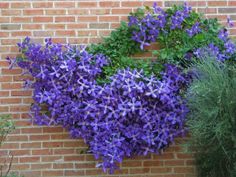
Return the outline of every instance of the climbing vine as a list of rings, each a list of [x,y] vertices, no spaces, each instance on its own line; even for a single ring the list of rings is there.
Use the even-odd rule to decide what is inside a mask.
[[[97,165],[105,170],[109,169],[112,174],[119,164],[126,157],[131,157],[135,155],[145,155],[151,152],[158,153],[169,146],[177,136],[185,135],[185,122],[188,111],[183,94],[190,81],[191,74],[183,72],[191,62],[202,58],[207,52],[214,56],[219,61],[232,61],[235,55],[235,45],[228,37],[228,32],[214,19],[203,19],[201,15],[192,11],[190,6],[175,6],[165,11],[155,4],[152,8],[147,7],[130,14],[128,23],[122,22],[120,27],[111,33],[110,37],[104,39],[104,42],[86,47],[57,44],[52,43],[51,39],[45,39],[45,45],[33,43],[27,37],[23,42],[18,44],[21,54],[13,59],[8,58],[11,67],[16,64],[32,75],[36,80],[32,83],[28,80],[25,85],[34,89],[33,95],[34,103],[31,109],[31,114],[35,123],[39,125],[60,125],[68,129],[73,138],[83,138],[89,147],[89,152],[93,153],[95,158],[102,160]],[[137,60],[132,59],[132,55],[138,52],[143,52],[152,42],[159,42],[161,49],[153,52],[158,58],[154,61],[149,59]]]

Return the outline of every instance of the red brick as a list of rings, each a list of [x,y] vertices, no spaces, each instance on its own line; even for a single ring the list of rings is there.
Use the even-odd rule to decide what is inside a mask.
[[[11,8],[20,8],[18,9],[26,8],[30,8],[30,3],[28,2],[14,2],[12,3],[11,4]]]
[[[89,9],[68,9],[68,14],[71,15],[88,15],[89,13]]]
[[[0,2],[0,8],[2,9],[9,8],[9,3],[4,2]]]
[[[10,141],[15,141],[19,142],[20,141],[21,142],[28,141],[28,136],[26,135],[13,135],[15,136],[11,135],[13,136],[8,136],[7,140]]]
[[[71,36],[75,36],[75,31],[72,30],[68,31],[70,30],[67,30],[63,31],[58,31],[56,32],[56,36],[64,36],[62,37]]]
[[[140,161],[123,161],[122,163],[122,167],[142,167],[142,162]]]
[[[40,24],[34,24],[30,23],[32,24],[23,24],[22,27],[24,29],[31,30],[33,30],[38,29],[36,30],[42,29],[42,25]]]
[[[10,22],[10,18],[8,17],[0,17],[0,23],[6,23]]]
[[[65,170],[65,175],[68,176],[84,176],[85,174],[84,170]]]
[[[30,142],[28,143],[22,143],[21,146],[22,149],[28,149],[41,148],[42,146],[41,147],[41,142]]]
[[[74,154],[75,150],[73,149],[63,149],[59,148],[61,149],[54,149],[54,155],[62,154],[60,155],[64,154],[62,155],[67,155]]]
[[[38,17],[33,17],[33,22],[47,22],[48,23],[53,22],[53,17],[45,17],[42,16]]]
[[[40,155],[38,156],[47,155],[52,155],[52,150],[50,149],[36,149],[38,150],[34,149],[32,151],[32,155]]]
[[[43,15],[43,10],[41,9],[27,9],[23,11],[23,14],[26,15],[35,16],[39,15]]]
[[[12,150],[12,155],[15,156],[29,156],[30,154],[30,150],[14,150],[13,152]]]
[[[56,8],[70,8],[75,7],[75,2],[55,2],[54,5]]]
[[[12,10],[2,10],[2,16],[14,16],[21,15],[22,11],[20,10],[14,10],[10,9]]]
[[[36,141],[49,140],[49,137],[51,136],[47,135],[30,135],[30,140],[32,141]]]
[[[56,133],[63,132],[63,128],[61,127],[43,127],[43,133]]]
[[[20,104],[21,103],[21,99],[19,98],[1,98],[0,101],[1,104]]]
[[[21,176],[22,175],[25,177],[36,177],[41,176],[41,171],[35,171],[29,170],[31,171],[25,171],[21,172]]]
[[[61,147],[59,148],[63,147],[63,142],[43,142],[43,146],[41,147],[46,148],[52,148]]]
[[[19,143],[3,143],[3,146],[2,144],[1,149],[19,149]]]
[[[91,15],[101,15],[110,14],[111,13],[111,9],[91,9],[90,12]]]
[[[119,22],[119,16],[100,16],[99,18],[99,22]]]
[[[13,164],[11,170],[15,171],[14,170],[20,171],[21,169],[21,171],[24,170],[29,170],[30,169],[30,165],[28,164]]]
[[[45,27],[45,29],[65,29],[65,25],[63,24],[46,24]]]
[[[97,2],[78,2],[78,7],[81,8],[89,8],[93,7],[93,8],[97,7]]]
[[[0,97],[5,97],[9,96],[9,91],[0,91]]]
[[[208,4],[208,6],[226,6],[227,5],[227,1],[209,1]]]
[[[180,166],[184,165],[184,161],[182,160],[168,160],[164,162],[165,166]]]
[[[142,2],[134,1],[122,1],[121,4],[122,7],[141,7],[142,6]]]
[[[172,172],[172,168],[168,167],[154,167],[156,168],[151,168],[151,173],[163,174],[167,174],[171,172]]]
[[[75,17],[73,16],[65,16],[61,17],[55,17],[55,22],[75,22]]]
[[[163,166],[164,162],[162,161],[145,161],[144,163],[143,161],[143,166],[146,167],[160,166]]]
[[[40,169],[40,170],[44,169],[48,169],[52,168],[52,164],[51,163],[47,163],[45,164],[31,164],[31,169],[34,169],[32,170],[36,169]]]
[[[20,163],[26,163],[39,162],[40,161],[40,157],[21,157],[20,159]]]
[[[9,110],[9,107],[7,106],[0,106],[0,111],[1,113],[6,112],[10,111]]]
[[[62,170],[61,171],[57,170],[51,170],[49,171],[43,171],[43,176],[63,176],[63,174],[64,174]]]
[[[16,32],[12,32],[12,36],[14,37],[19,36],[25,37],[26,36],[31,36],[31,31],[18,31]]]
[[[34,2],[32,3],[33,7],[34,8],[52,8],[53,6],[53,2]]]
[[[51,10],[46,10],[46,15],[65,15],[66,14],[66,10],[64,9],[49,9]]]
[[[132,168],[134,169],[131,168],[129,172],[131,174],[148,174],[150,172],[150,168]]]
[[[98,17],[96,16],[79,16],[78,18],[78,22],[97,22],[98,21]]]
[[[64,159],[66,161],[84,161],[85,159],[86,158],[82,155],[78,155],[74,156],[65,156]]]
[[[101,2],[99,2],[99,6],[103,8],[106,7],[110,7],[108,8],[115,7],[120,7],[120,2],[117,2],[113,1],[115,2],[109,1],[107,2],[105,1]]]
[[[124,14],[127,15],[128,14],[133,10],[131,9],[118,8],[116,9],[112,9],[112,14]]]
[[[63,156],[43,156],[41,157],[42,161],[43,162],[54,162],[63,161]]]
[[[53,168],[56,169],[73,169],[74,165],[73,163],[55,163],[54,165],[53,163]]]
[[[192,173],[193,175],[194,171],[194,168],[192,167],[175,167],[174,170],[175,173]]]
[[[29,17],[12,17],[11,21],[14,23],[24,23],[31,22],[31,18]]]
[[[67,24],[67,28],[70,29],[81,29],[88,28],[88,25],[85,23],[82,23],[78,24]]]
[[[43,30],[41,31],[34,31],[33,34],[34,36],[41,37],[49,37],[53,36],[53,33],[55,32],[51,31],[47,31]]]

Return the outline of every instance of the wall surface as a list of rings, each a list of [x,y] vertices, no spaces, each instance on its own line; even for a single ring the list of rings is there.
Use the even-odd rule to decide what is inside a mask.
[[[2,162],[10,151],[14,156],[12,167],[13,170],[30,177],[63,176],[110,176],[103,173],[102,170],[94,168],[96,163],[92,155],[88,154],[80,154],[80,150],[87,149],[82,140],[74,140],[70,139],[66,131],[59,127],[40,127],[32,124],[28,115],[29,108],[32,101],[31,98],[32,91],[26,90],[21,87],[23,83],[20,68],[9,70],[5,57],[9,55],[14,57],[17,53],[16,43],[21,41],[25,36],[29,36],[36,41],[41,42],[47,37],[52,37],[54,41],[58,42],[76,44],[83,44],[92,43],[100,41],[101,37],[109,34],[111,30],[119,26],[119,21],[127,19],[128,13],[143,5],[152,5],[154,1],[138,1],[116,0],[110,1],[106,0],[91,0],[57,1],[47,0],[36,1],[32,0],[12,1],[0,0],[0,114],[11,114],[15,121],[17,127],[13,134],[9,136],[7,141],[0,150],[0,159]],[[121,170],[112,176],[135,177],[194,177],[196,173],[195,171],[193,158],[191,154],[184,153],[179,139],[176,143],[166,150],[163,155],[150,155],[146,157],[136,157],[132,159],[126,159],[121,165]],[[228,15],[236,23],[236,1],[230,0],[223,0],[221,1],[188,1],[196,9],[200,12],[205,13],[207,17],[217,17],[224,25]],[[179,1],[175,2],[171,1],[157,1],[160,6],[169,6],[174,3],[182,3]],[[236,35],[236,28],[230,29],[231,35]]]

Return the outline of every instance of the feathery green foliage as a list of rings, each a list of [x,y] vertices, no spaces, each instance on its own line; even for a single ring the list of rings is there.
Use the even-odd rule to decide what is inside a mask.
[[[0,115],[0,145],[2,144],[4,140],[7,135],[8,134],[14,129],[14,125],[13,123],[10,119],[9,115]]]
[[[218,62],[212,58],[206,58],[205,60],[197,63],[192,67],[196,76],[190,86],[187,92],[187,97],[190,110],[189,118],[186,124],[189,126],[191,137],[190,145],[196,153],[196,161],[199,177],[236,177],[236,66]]]

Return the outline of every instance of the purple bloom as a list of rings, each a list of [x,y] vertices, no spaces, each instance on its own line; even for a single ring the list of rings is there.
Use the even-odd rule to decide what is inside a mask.
[[[226,53],[230,54],[231,55],[235,53],[236,52],[236,48],[235,44],[231,41],[229,41],[224,44],[224,45]]]
[[[199,21],[198,23],[197,21],[190,29],[186,29],[187,34],[191,37],[201,32],[200,25]]]
[[[153,152],[157,153],[173,141],[174,138],[183,132],[184,128],[180,125],[184,125],[186,112],[184,101],[179,96],[180,89],[186,84],[185,77],[178,68],[173,65],[165,65],[165,71],[161,74],[163,79],[159,79],[153,75],[149,77],[145,75],[142,70],[132,70],[128,68],[119,70],[110,78],[111,82],[103,85],[99,85],[96,80],[104,67],[109,63],[106,57],[102,54],[94,55],[88,53],[85,48],[75,48],[69,45],[64,46],[59,44],[52,43],[51,40],[46,40],[46,45],[43,46],[32,43],[27,38],[19,46],[26,59],[23,63],[19,60],[15,60],[17,64],[28,71],[35,79],[31,86],[33,89],[33,98],[35,102],[31,108],[31,114],[35,123],[39,125],[60,125],[68,130],[73,138],[83,138],[85,142],[89,145],[89,151],[94,154],[95,159],[100,159],[103,161],[99,165],[105,172],[108,168],[111,173],[117,168],[116,164],[121,162],[126,157]],[[138,34],[142,34],[138,38],[141,44],[141,48],[147,45],[157,37],[159,31],[153,31],[154,25],[158,25],[155,19],[149,17],[145,19],[150,24],[142,27]],[[45,115],[42,109],[45,105],[48,113]],[[144,30],[152,28],[150,33]],[[146,37],[154,35],[146,41]]]
[[[227,30],[225,29],[221,29],[223,30],[220,30],[218,34],[218,38],[222,40],[224,42],[226,42],[228,39],[228,35],[229,35]]]
[[[233,26],[234,28],[234,23],[232,22],[230,17],[228,15],[227,20],[228,27],[232,28]]]

